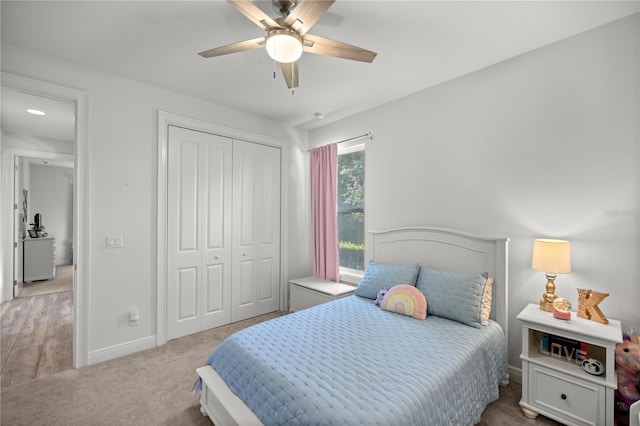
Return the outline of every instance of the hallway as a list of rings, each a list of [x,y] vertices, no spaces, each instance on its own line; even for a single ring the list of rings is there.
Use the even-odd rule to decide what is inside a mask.
[[[20,296],[2,305],[0,313],[1,327],[0,387],[6,387],[29,380],[42,377],[72,368],[72,307],[73,303],[72,280],[72,265],[62,265],[57,268],[56,279],[25,284],[24,290]]]

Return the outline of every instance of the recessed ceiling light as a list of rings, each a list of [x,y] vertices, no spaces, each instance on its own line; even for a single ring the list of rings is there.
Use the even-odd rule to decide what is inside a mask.
[[[45,112],[35,109],[27,109],[27,112],[34,115],[42,116],[46,115]]]

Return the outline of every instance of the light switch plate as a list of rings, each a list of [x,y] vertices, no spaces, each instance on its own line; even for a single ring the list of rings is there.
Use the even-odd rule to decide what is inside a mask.
[[[123,236],[121,235],[107,235],[106,238],[106,248],[122,248],[123,246]]]

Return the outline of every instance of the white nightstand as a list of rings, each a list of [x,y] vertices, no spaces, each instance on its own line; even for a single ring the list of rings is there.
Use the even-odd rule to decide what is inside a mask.
[[[290,290],[290,311],[296,311],[311,307],[316,305],[348,296],[355,292],[355,287],[350,285],[329,281],[316,277],[306,277],[302,278],[289,280]]]
[[[540,414],[568,425],[614,425],[614,392],[617,387],[617,378],[615,370],[615,344],[622,342],[621,325],[619,321],[610,319],[607,325],[577,317],[576,312],[571,312],[571,320],[562,320],[554,318],[552,313],[540,310],[538,304],[529,304],[517,317],[522,323],[522,398],[519,404],[525,416],[533,418]],[[571,350],[549,353],[541,350],[541,342],[545,334],[587,343],[588,356],[600,360],[605,368],[604,374],[598,376],[587,373],[575,359],[575,353],[570,362],[567,356],[571,354]]]

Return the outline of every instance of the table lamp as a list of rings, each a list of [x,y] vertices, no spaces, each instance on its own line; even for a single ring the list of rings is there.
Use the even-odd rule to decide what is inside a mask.
[[[562,274],[571,272],[570,252],[570,246],[569,242],[565,240],[549,239],[536,239],[534,243],[532,261],[532,268],[539,271],[545,272],[547,280],[545,291],[540,301],[540,309],[549,312],[553,312],[553,301],[558,297],[555,293],[556,286],[555,281],[557,274]]]

